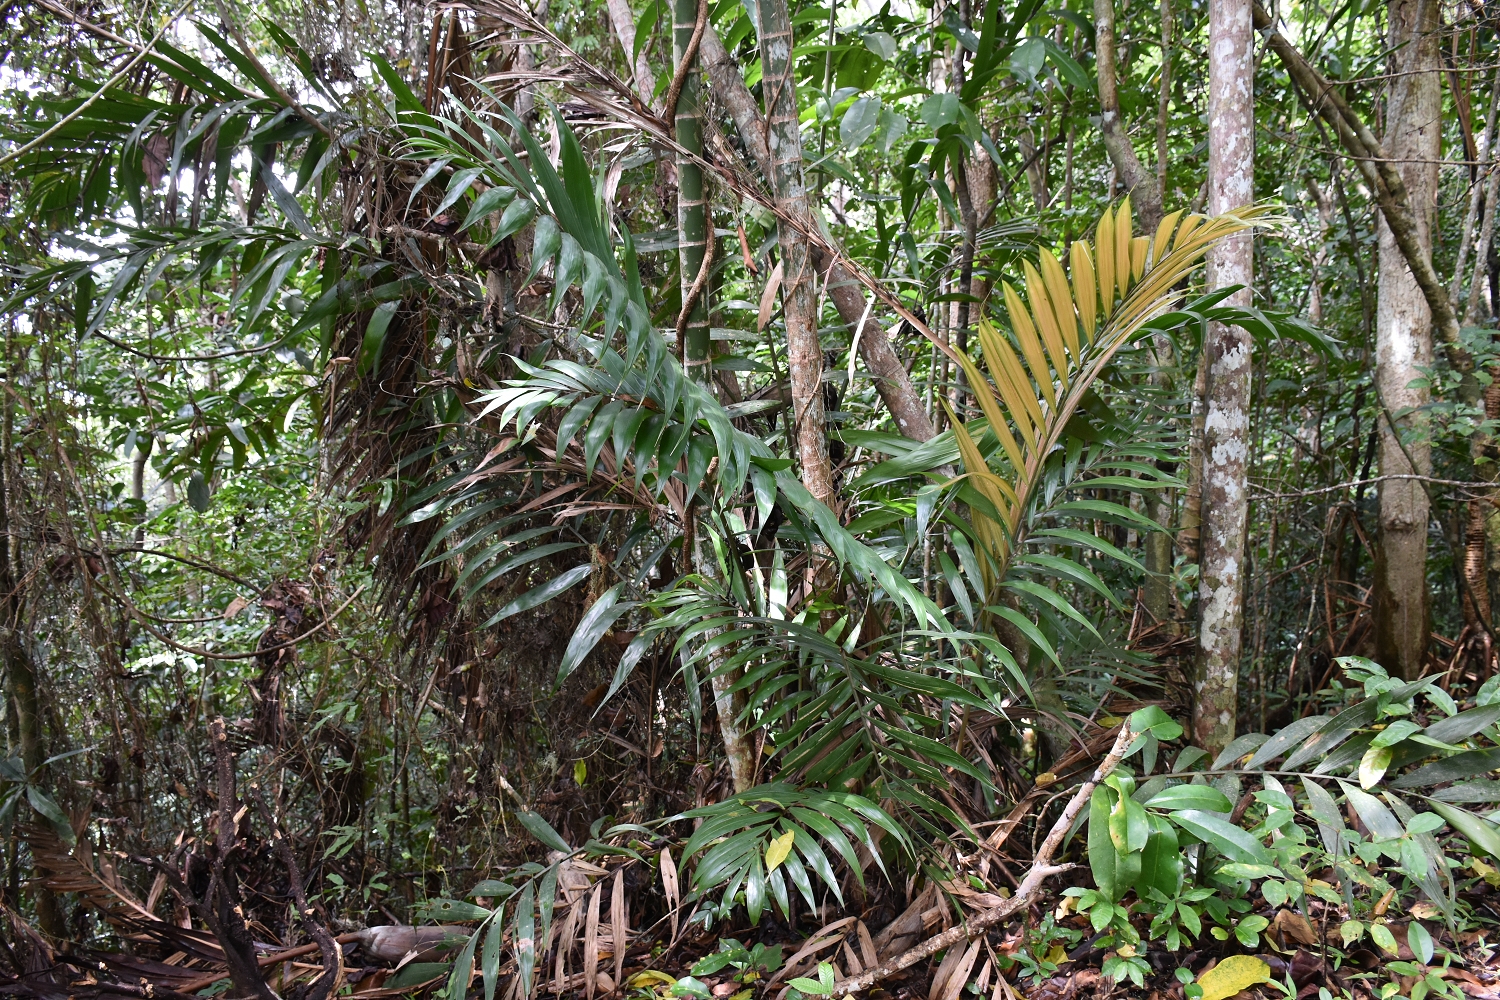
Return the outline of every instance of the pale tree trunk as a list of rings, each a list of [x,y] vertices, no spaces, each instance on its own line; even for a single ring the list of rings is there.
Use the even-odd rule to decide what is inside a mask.
[[[861,355],[881,397],[902,435],[921,442],[933,438],[935,431],[922,400],[884,330],[876,320],[875,312],[867,304],[866,290],[841,265],[821,252],[815,252],[815,263],[843,323],[849,327],[851,337],[857,339]],[[745,145],[763,175],[769,179],[772,173],[764,123],[752,94],[746,86],[740,70],[710,24],[706,29],[701,44],[701,57],[715,97],[734,121]]]
[[[1379,467],[1381,475],[1430,474],[1431,458],[1423,408],[1430,399],[1429,390],[1412,385],[1433,362],[1432,311],[1383,215],[1378,223],[1379,271],[1376,323],[1376,384],[1384,417],[1379,424]],[[1435,0],[1394,0],[1389,4],[1390,42],[1399,71],[1391,78],[1384,146],[1405,183],[1416,239],[1425,254],[1431,254],[1431,230],[1437,187],[1442,118],[1438,49],[1439,10]],[[1419,675],[1428,637],[1428,597],[1426,573],[1429,500],[1423,484],[1410,479],[1379,483],[1379,540],[1375,564],[1374,611],[1376,657],[1392,674],[1413,679]]]
[[[806,236],[783,221],[778,227],[784,269],[782,288],[797,454],[803,483],[818,501],[836,509],[837,501],[828,451],[822,389],[823,354],[819,339],[814,265]],[[791,220],[812,220],[805,187],[792,54],[793,33],[786,0],[763,0],[757,5],[763,70],[762,91],[765,96],[770,180],[778,208]]]
[[[1202,488],[1198,671],[1194,726],[1197,745],[1215,753],[1234,739],[1243,612],[1243,568],[1245,563],[1252,341],[1244,329],[1211,323],[1203,348],[1208,364]],[[1209,134],[1208,204],[1210,215],[1248,206],[1253,198],[1254,133],[1253,46],[1250,0],[1209,0]],[[1223,240],[1209,253],[1208,284],[1211,289],[1232,285],[1248,286],[1230,297],[1233,303],[1249,306],[1253,259],[1251,234],[1246,233]]]
[[[643,45],[639,53],[635,53],[636,33],[634,14],[627,0],[607,0],[608,13],[627,62],[630,63],[634,52],[632,84],[647,106],[651,104],[655,83],[655,77],[651,70],[647,55],[647,45]]]

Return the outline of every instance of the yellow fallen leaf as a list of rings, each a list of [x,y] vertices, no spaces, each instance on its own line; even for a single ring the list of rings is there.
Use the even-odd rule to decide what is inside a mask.
[[[776,869],[789,855],[793,846],[796,831],[789,830],[780,836],[774,839],[768,844],[765,854],[765,861],[767,874]]]
[[[626,985],[631,988],[637,988],[657,983],[669,986],[676,984],[676,978],[664,972],[651,969],[647,969],[633,975],[627,980]]]
[[[1066,953],[1060,944],[1054,944],[1044,960],[1056,966],[1060,966],[1069,960]]]
[[[1204,990],[1201,1000],[1224,1000],[1251,986],[1270,981],[1270,969],[1266,962],[1252,956],[1236,955],[1225,959],[1199,976],[1198,983]]]

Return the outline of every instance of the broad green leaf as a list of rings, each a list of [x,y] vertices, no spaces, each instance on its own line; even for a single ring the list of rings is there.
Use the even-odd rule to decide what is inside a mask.
[[[840,123],[840,139],[846,149],[852,152],[862,146],[877,130],[882,109],[882,101],[878,95],[868,94],[854,101],[844,115]]]
[[[1140,875],[1136,883],[1137,896],[1147,899],[1145,889],[1154,888],[1170,899],[1176,896],[1182,884],[1183,872],[1183,858],[1176,833],[1172,826],[1161,817],[1152,815],[1150,819],[1151,831],[1142,854]]]
[[[1417,788],[1474,777],[1500,768],[1500,749],[1469,751],[1454,755],[1419,768],[1392,781],[1390,786],[1404,789]]]
[[[1401,824],[1385,805],[1372,795],[1341,780],[1340,784],[1348,800],[1375,839],[1393,839],[1401,837],[1405,831]]]
[[[1431,964],[1434,953],[1434,943],[1430,933],[1418,920],[1412,920],[1407,927],[1407,938],[1408,944],[1418,961],[1425,965]]]
[[[1276,758],[1292,752],[1307,739],[1319,731],[1330,721],[1327,717],[1317,716],[1309,716],[1295,721],[1273,735],[1262,744],[1245,764],[1246,770],[1254,770]]]
[[[544,818],[532,811],[524,809],[519,809],[516,814],[521,823],[537,840],[550,849],[567,853],[571,853],[572,849]]]
[[[491,617],[481,628],[487,628],[507,618],[540,605],[559,595],[589,575],[593,569],[592,564],[585,564],[566,571],[557,577],[529,590],[504,606]]]
[[[1206,785],[1181,784],[1162,790],[1145,803],[1148,807],[1170,811],[1187,809],[1229,814],[1233,809],[1233,804],[1219,789]]]
[[[1500,720],[1500,703],[1469,710],[1442,720],[1427,727],[1424,731],[1424,735],[1444,743],[1453,744],[1480,732]]]
[[[620,616],[636,605],[636,602],[618,602],[619,596],[625,584],[621,583],[610,588],[585,612],[572,636],[559,665],[555,686],[559,687],[593,649],[606,632],[613,626]]]
[[[1253,863],[1272,864],[1273,860],[1269,851],[1254,837],[1243,829],[1232,824],[1221,814],[1197,810],[1179,810],[1168,815],[1172,821],[1201,840],[1209,844],[1230,860]]]
[[[1222,770],[1241,757],[1251,754],[1270,738],[1263,734],[1253,733],[1240,736],[1234,740],[1216,757],[1212,766],[1213,771]]]
[[[1095,786],[1090,802],[1088,840],[1088,859],[1095,883],[1101,895],[1108,900],[1117,900],[1120,895],[1117,879],[1118,855],[1110,833],[1111,791],[1103,786]]]
[[[1500,860],[1500,829],[1488,821],[1468,811],[1447,803],[1429,800],[1431,810],[1441,816],[1456,832],[1465,837],[1481,852],[1485,853],[1493,859]]]

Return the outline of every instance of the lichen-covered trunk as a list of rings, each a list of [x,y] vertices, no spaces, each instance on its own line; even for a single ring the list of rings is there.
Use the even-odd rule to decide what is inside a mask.
[[[1379,273],[1376,317],[1376,384],[1384,419],[1379,422],[1379,468],[1382,476],[1430,474],[1431,457],[1423,408],[1430,399],[1429,390],[1414,384],[1433,360],[1432,311],[1382,215],[1378,223]],[[1437,187],[1442,117],[1437,35],[1439,7],[1431,0],[1394,0],[1389,4],[1390,42],[1398,70],[1391,81],[1384,149],[1395,162],[1406,185],[1418,243],[1430,255],[1432,243],[1431,228]],[[1392,674],[1414,679],[1420,672],[1428,635],[1428,594],[1426,575],[1429,498],[1421,481],[1386,480],[1379,484],[1379,536],[1375,563],[1374,610],[1376,657]]]
[[[777,227],[784,264],[782,291],[788,342],[788,358],[797,452],[803,485],[818,499],[833,508],[837,503],[827,444],[822,388],[823,356],[818,334],[815,270],[807,237],[784,221]],[[806,193],[792,53],[793,33],[786,0],[765,0],[757,5],[763,71],[762,86],[766,110],[769,175],[777,206],[787,219],[806,223],[812,220]]]
[[[1194,726],[1197,744],[1215,753],[1234,737],[1243,612],[1243,579],[1248,501],[1246,478],[1249,447],[1249,411],[1251,384],[1251,339],[1246,330],[1212,323],[1203,348],[1208,363],[1202,480],[1198,666]],[[1213,215],[1243,207],[1252,202],[1254,151],[1253,36],[1250,0],[1209,0],[1209,163],[1208,208]],[[1208,286],[1246,285],[1229,299],[1249,306],[1253,256],[1249,232],[1224,239],[1208,254]]]

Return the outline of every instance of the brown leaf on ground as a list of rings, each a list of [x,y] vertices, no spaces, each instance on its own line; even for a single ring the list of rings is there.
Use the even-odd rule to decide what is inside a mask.
[[[1271,926],[1271,932],[1283,949],[1290,950],[1293,945],[1301,945],[1312,946],[1317,944],[1317,936],[1306,918],[1297,912],[1287,909],[1281,909],[1276,913]]]

